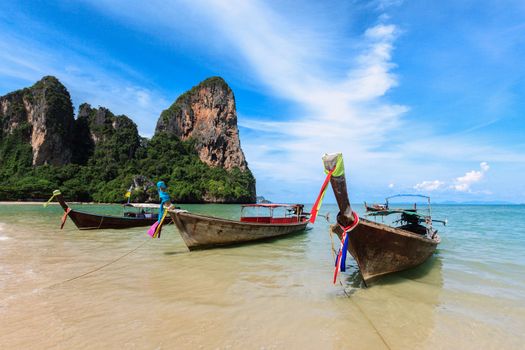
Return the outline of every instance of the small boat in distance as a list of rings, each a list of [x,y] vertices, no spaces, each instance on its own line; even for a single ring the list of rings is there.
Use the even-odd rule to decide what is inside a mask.
[[[125,211],[123,216],[103,215],[89,213],[70,208],[59,191],[55,191],[55,197],[65,212],[64,221],[68,216],[80,230],[99,229],[120,229],[150,226],[158,220],[158,214],[159,204],[124,204],[125,209],[134,209]],[[167,220],[166,224],[171,223],[171,220]]]
[[[380,276],[411,268],[421,264],[431,256],[440,242],[440,238],[433,226],[432,222],[445,222],[432,219],[430,211],[430,197],[422,196],[428,199],[429,207],[428,213],[424,215],[418,214],[416,208],[402,209],[391,209],[387,200],[385,205],[373,207],[366,207],[369,216],[385,216],[397,214],[401,217],[389,225],[368,220],[360,217],[356,225],[348,234],[348,252],[353,256],[357,263],[365,284],[371,280]],[[343,234],[343,227],[351,227],[355,220],[348,196],[344,171],[344,167],[337,172],[339,176],[332,176],[330,180],[339,208],[339,212],[337,216],[337,225],[332,225],[332,231],[341,238]],[[342,154],[338,153],[323,156],[324,166],[327,172],[333,171],[338,163],[342,164]]]
[[[279,204],[267,203],[265,204],[248,204],[242,206],[240,220],[232,220],[192,213],[185,210],[175,209],[170,209],[169,212],[185,243],[190,250],[212,248],[277,237],[304,230],[308,223],[309,214],[303,212],[304,204]],[[279,211],[282,215],[276,215]]]
[[[367,202],[364,202],[365,209],[367,213],[370,212],[377,212],[388,211],[390,208],[390,201],[392,198],[405,197],[419,197],[430,199],[429,197],[415,194],[397,194],[399,195],[394,195],[386,198],[384,204],[379,203],[367,204]],[[406,211],[417,212],[417,205],[418,204],[414,203],[413,208],[408,208],[402,210]],[[430,206],[430,201],[429,204]]]

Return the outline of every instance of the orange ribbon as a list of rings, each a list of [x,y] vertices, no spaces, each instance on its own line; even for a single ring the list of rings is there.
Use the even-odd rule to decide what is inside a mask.
[[[72,209],[68,208],[67,209],[63,216],[61,220],[61,225],[60,229],[64,229],[63,228],[67,219],[68,215],[71,210]]]

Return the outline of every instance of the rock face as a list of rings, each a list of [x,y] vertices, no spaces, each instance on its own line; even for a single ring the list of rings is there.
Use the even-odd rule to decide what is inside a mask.
[[[235,100],[233,92],[223,79],[219,77],[213,77],[205,80],[182,95],[167,109],[163,111],[157,123],[155,134],[165,133],[175,136],[183,140],[194,139],[195,146],[201,160],[212,167],[222,167],[228,170],[236,168],[247,170],[247,163],[240,145]]]
[[[115,115],[105,107],[92,108],[89,104],[85,103],[80,105],[77,120],[75,121],[74,132],[75,137],[74,144],[74,162],[80,164],[85,164],[90,157],[96,152],[102,152],[105,158],[111,158],[118,162],[128,161],[134,158],[136,152],[140,145],[140,138],[136,124],[131,119],[124,115]]]
[[[10,200],[44,198],[56,188],[60,188],[77,200],[92,200],[104,202],[117,202],[123,200],[123,195],[133,182],[134,200],[155,200],[156,194],[155,182],[162,179],[170,184],[173,197],[181,202],[251,203],[255,201],[256,191],[254,178],[248,167],[240,145],[234,94],[223,79],[215,77],[206,80],[179,97],[173,105],[162,113],[157,125],[155,137],[150,140],[140,137],[135,123],[127,116],[114,114],[104,107],[93,108],[88,104],[81,104],[76,120],[68,90],[55,78],[48,75],[31,87],[13,92],[0,98],[0,200]]]
[[[71,150],[72,132],[74,120],[71,99],[67,89],[54,77],[46,76],[31,87],[16,91],[0,98],[0,141],[16,134],[14,142],[26,142],[31,145],[32,153],[32,165],[41,165],[45,164],[56,165],[62,165],[69,162],[72,154]]]

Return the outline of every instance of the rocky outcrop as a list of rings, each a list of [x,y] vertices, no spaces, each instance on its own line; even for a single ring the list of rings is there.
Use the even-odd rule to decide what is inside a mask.
[[[240,145],[234,94],[222,78],[209,78],[178,98],[172,106],[163,112],[158,122],[155,136],[150,140],[140,137],[135,123],[127,116],[114,114],[105,107],[92,108],[89,104],[81,104],[75,120],[70,96],[65,87],[54,77],[45,77],[31,87],[16,91],[0,98],[0,200],[44,198],[57,187],[77,200],[92,200],[106,202],[117,202],[123,200],[123,195],[133,182],[133,200],[150,201],[156,198],[155,182],[162,179],[168,183],[174,199],[180,202],[246,203],[255,201],[255,180],[248,167]]]
[[[213,77],[205,80],[182,95],[167,109],[163,111],[157,123],[155,134],[165,133],[175,136],[183,140],[193,139],[199,156],[202,161],[211,166],[224,168],[228,170],[238,168],[244,171],[247,167],[247,163],[240,145],[235,100],[233,92],[223,79],[219,77]]]
[[[31,144],[32,156],[32,165],[41,165],[45,164],[56,165],[62,165],[68,163],[71,158],[71,134],[74,122],[73,109],[70,96],[66,88],[55,77],[46,76],[31,87],[16,91],[0,98],[0,140],[15,142],[25,142]],[[18,137],[8,137],[16,134]],[[12,146],[2,145],[7,148]]]
[[[105,107],[92,108],[89,104],[85,103],[80,105],[77,119],[75,123],[74,132],[75,137],[74,146],[74,162],[80,164],[85,164],[94,153],[98,151],[106,158],[111,158],[118,162],[127,161],[133,159],[137,150],[140,145],[140,138],[136,124],[131,119],[124,115],[115,115]]]

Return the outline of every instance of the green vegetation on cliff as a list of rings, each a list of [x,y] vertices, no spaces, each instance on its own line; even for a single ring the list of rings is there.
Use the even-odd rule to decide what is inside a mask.
[[[150,141],[141,143],[135,158],[125,161],[119,161],[114,158],[115,153],[107,152],[109,144],[96,150],[93,157],[84,165],[76,164],[69,164],[62,166],[45,165],[32,167],[30,159],[12,157],[6,164],[2,163],[0,171],[0,200],[14,200],[43,199],[48,197],[54,189],[60,188],[68,200],[107,202],[124,202],[124,194],[132,183],[135,176],[142,175],[154,182],[164,180],[169,186],[169,191],[175,202],[196,203],[207,201],[232,202],[251,202],[253,195],[251,189],[254,185],[254,179],[250,171],[242,171],[235,169],[229,171],[218,167],[210,167],[200,160],[191,141],[183,141],[162,135],[156,135]],[[143,201],[156,196],[156,188],[152,185],[145,192],[139,189],[133,192],[132,201]],[[22,150],[29,145],[22,142],[16,145]]]
[[[182,141],[174,135],[159,133],[150,139],[140,137],[134,122],[126,116],[116,116],[105,108],[92,108],[86,103],[79,107],[78,118],[74,120],[69,93],[56,78],[46,77],[30,88],[23,89],[0,98],[0,102],[12,106],[5,112],[0,111],[0,200],[24,200],[47,199],[54,189],[59,188],[68,200],[107,202],[121,202],[125,200],[124,195],[136,178],[148,179],[146,186],[137,186],[132,195],[132,201],[143,201],[156,198],[156,189],[153,184],[162,179],[168,184],[170,193],[175,202],[252,202],[255,197],[255,180],[249,169],[242,171],[237,168],[226,170],[221,167],[211,167],[201,161],[192,140]],[[71,158],[62,165],[34,165],[31,135],[36,126],[30,122],[24,103],[30,103],[33,110],[41,109],[44,122],[37,127],[54,131],[53,136],[63,144],[67,143]],[[68,114],[73,122],[50,125],[60,115],[59,121],[68,120],[63,116]],[[41,94],[44,85],[50,93],[46,95]]]

